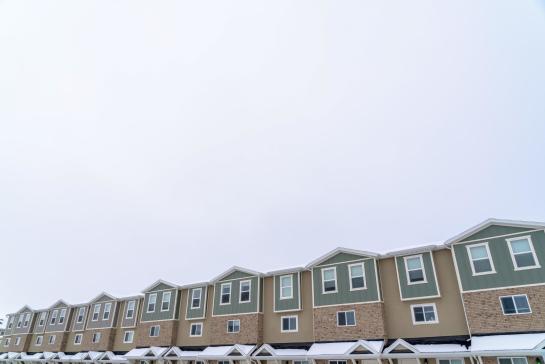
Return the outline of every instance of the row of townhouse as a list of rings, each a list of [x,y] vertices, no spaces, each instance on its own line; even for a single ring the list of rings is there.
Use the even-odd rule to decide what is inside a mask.
[[[208,282],[180,286],[160,280],[143,290],[142,295],[118,298],[104,292],[86,304],[71,305],[61,300],[45,310],[33,310],[27,306],[8,316],[5,335],[0,344],[0,361],[11,363],[63,362],[70,363],[126,363],[153,364],[164,361],[188,364],[233,364],[241,362],[285,364],[439,364],[542,364],[545,349],[545,223],[490,219],[440,244],[427,245],[381,254],[358,250],[338,248],[302,267],[263,273],[238,267],[232,268]]]

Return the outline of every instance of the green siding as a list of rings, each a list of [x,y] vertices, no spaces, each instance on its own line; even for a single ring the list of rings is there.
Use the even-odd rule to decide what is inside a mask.
[[[177,303],[177,299],[176,299],[178,292],[175,288],[171,290],[169,290],[154,292],[150,292],[146,293],[143,304],[142,315],[142,321],[147,321],[168,320],[173,318],[176,310]],[[171,291],[171,297],[169,310],[165,311],[161,311],[161,307],[162,297],[164,293]],[[149,298],[149,295],[156,292],[157,296],[155,311],[148,313],[147,310]]]
[[[367,289],[354,291],[350,291],[350,286],[348,268],[347,266],[356,262],[344,263],[340,263],[335,265],[337,272],[337,293],[322,294],[322,278],[321,271],[322,267],[317,267],[313,268],[314,303],[314,307],[329,305],[335,305],[355,303],[379,301],[379,296],[375,268],[376,261],[374,259],[364,258],[360,257],[360,261],[364,261],[364,266]]]
[[[545,233],[542,231],[529,232],[522,232],[512,236],[491,238],[487,239],[491,255],[496,273],[483,275],[473,276],[466,246],[475,243],[457,244],[453,246],[463,291],[533,284],[541,283],[545,283]],[[530,235],[541,268],[515,271],[506,239],[518,236]],[[518,232],[520,228],[513,228],[512,232]],[[510,233],[502,229],[502,235]]]
[[[214,288],[213,315],[231,315],[247,313],[258,312],[258,299],[260,292],[260,287],[258,286],[260,278],[254,276],[247,278],[248,274],[244,273],[244,278],[233,280],[229,282],[222,282],[222,281],[215,283]],[[246,280],[251,280],[251,287],[250,302],[246,303],[239,303],[240,282]],[[231,303],[226,305],[220,305],[221,289],[221,283],[231,283]]]
[[[274,296],[275,300],[274,305],[275,311],[297,310],[300,309],[300,276],[297,272],[293,274],[286,274],[278,275],[274,277]],[[293,282],[293,298],[289,299],[280,299],[280,277],[287,275],[291,275]]]
[[[207,290],[207,286],[198,287],[192,288],[188,290],[188,298],[186,310],[186,317],[189,319],[197,318],[201,318],[205,315],[206,300]],[[193,291],[199,288],[201,289],[201,303],[200,308],[191,309]]]
[[[250,274],[245,272],[239,271],[235,271],[230,274],[222,278],[221,277],[221,281],[225,281],[229,280],[240,279],[249,277],[254,276]]]
[[[439,292],[437,285],[437,280],[435,276],[432,261],[432,256],[430,252],[422,253],[422,258],[427,281],[427,283],[423,283],[408,285],[404,256],[396,257],[396,264],[399,277],[399,284],[401,292],[401,297],[404,299],[409,299],[421,297],[426,297],[437,296]]]
[[[360,255],[351,254],[347,253],[341,252],[330,258],[318,264],[319,265],[337,264],[338,263],[354,261],[360,260],[368,257],[363,257]]]
[[[516,227],[504,226],[496,225],[492,225],[471,235],[461,240],[462,242],[475,240],[480,239],[486,239],[490,237],[495,237],[510,234],[529,231],[534,229],[530,228]]]
[[[150,289],[145,292],[151,292],[163,290],[167,290],[172,289],[177,287],[170,286],[162,283],[160,283],[155,286],[154,286]]]

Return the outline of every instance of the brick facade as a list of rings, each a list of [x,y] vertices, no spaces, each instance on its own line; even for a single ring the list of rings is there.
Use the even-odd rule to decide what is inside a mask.
[[[247,314],[245,315],[221,316],[211,317],[209,326],[210,334],[210,345],[231,344],[256,344],[262,342],[263,334],[263,319],[262,314]],[[240,320],[240,333],[227,333],[227,322],[230,320]]]
[[[463,293],[463,298],[469,326],[472,334],[483,334],[513,332],[540,331],[545,330],[545,295],[545,285],[540,286],[522,287],[515,288]],[[502,309],[499,297],[514,294],[526,294],[532,311],[530,314],[512,315],[504,315]]]
[[[166,321],[140,322],[138,326],[135,330],[135,334],[134,341],[135,347],[165,346],[175,345],[178,325],[178,320],[168,320]],[[160,326],[160,332],[158,337],[150,337],[149,334],[150,327],[156,325]]]
[[[315,341],[330,341],[353,340],[356,338],[365,339],[382,339],[386,337],[386,331],[384,321],[384,311],[383,304],[379,302],[380,303],[356,304],[318,308],[314,308],[313,312],[314,316],[314,331]],[[341,327],[337,326],[337,311],[355,310],[356,326],[349,326]]]

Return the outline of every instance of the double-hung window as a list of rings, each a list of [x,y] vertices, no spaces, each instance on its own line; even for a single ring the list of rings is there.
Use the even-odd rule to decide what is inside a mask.
[[[527,359],[526,357],[502,357],[498,358],[498,364],[528,364]]]
[[[202,328],[203,324],[201,323],[192,323],[190,327],[190,331],[189,336],[194,337],[198,337],[202,336]]]
[[[99,343],[101,338],[101,333],[99,332],[95,332],[97,333],[93,333],[92,339],[92,343]]]
[[[167,292],[163,292],[162,296],[161,305],[161,311],[168,311],[170,308],[171,292],[169,291],[165,291]]]
[[[92,320],[93,321],[98,321],[99,317],[100,307],[101,309],[101,304],[95,304],[93,309]]]
[[[191,303],[191,309],[196,309],[200,308],[201,304],[202,288],[195,288],[192,290]]]
[[[134,331],[130,330],[126,331],[125,330],[124,335],[123,342],[126,343],[132,343],[133,341],[134,335]]]
[[[251,281],[249,280],[243,280],[245,281],[240,281],[240,286],[239,284],[240,290],[239,299],[239,303],[246,303],[250,302],[251,286]]]
[[[4,346],[7,347],[10,345],[11,339],[12,338],[6,338],[4,342]]]
[[[285,276],[280,276],[280,298],[281,300],[286,299],[292,299],[293,297],[293,276],[291,275],[283,275]]]
[[[486,274],[495,273],[495,270],[488,245],[488,243],[480,243],[478,244],[470,245],[466,246],[468,254],[473,275],[479,275]]]
[[[15,346],[19,346],[21,339],[21,337],[16,337],[15,344]]]
[[[110,302],[106,303],[105,302],[104,308],[102,320],[108,320],[110,317],[112,303]]]
[[[230,333],[236,333],[240,332],[240,320],[228,320],[227,325],[227,332]]]
[[[52,315],[50,321],[50,325],[52,325],[56,324],[58,314],[58,310],[54,310],[52,313]]]
[[[297,332],[298,330],[298,317],[296,316],[284,316],[282,317],[281,318],[281,332]]]
[[[327,363],[330,364],[347,364],[347,361],[345,360],[331,360]]]
[[[223,305],[230,304],[231,298],[231,284],[230,282],[228,283],[222,283],[220,287],[221,287],[221,294],[220,305]]]
[[[23,327],[28,327],[30,319],[30,313],[27,313],[25,316],[25,318],[23,323]]]
[[[37,346],[41,346],[43,342],[43,336],[39,335],[41,336],[37,336],[36,339],[35,345]]]
[[[337,326],[355,326],[356,324],[355,312],[356,311],[353,310],[349,311],[343,311],[337,312]]]
[[[348,268],[349,270],[350,288],[351,291],[365,289],[366,284],[365,283],[364,268],[364,264],[363,262],[357,263],[349,265]]]
[[[151,293],[148,298],[147,313],[154,312],[155,312],[156,305],[157,299],[157,293]]]
[[[18,317],[17,328],[21,328],[24,318],[24,315],[22,314]]]
[[[60,310],[59,320],[58,324],[60,324],[64,323],[66,315],[67,310],[64,308]]]
[[[523,270],[527,269],[540,268],[540,265],[537,258],[532,241],[530,236],[526,236],[522,237],[518,237],[514,238],[506,239],[508,244],[512,260],[515,270]]]
[[[78,313],[76,322],[78,323],[82,323],[84,319],[85,309],[85,307],[81,307],[78,309]]]
[[[74,345],[80,345],[82,342],[82,334],[76,334],[74,337]]]
[[[502,308],[504,315],[508,315],[525,314],[531,313],[531,309],[529,304],[527,295],[520,295],[504,296],[500,297]]]
[[[149,330],[149,337],[158,337],[160,333],[160,326],[158,325],[153,325],[155,326],[151,326]]]
[[[135,308],[135,301],[133,300],[127,302],[127,307],[125,319],[132,319],[134,318]]]
[[[49,338],[48,342],[50,345],[55,343],[56,339],[56,335],[50,335]]]
[[[407,280],[407,284],[412,285],[410,284],[426,283],[427,281],[425,272],[424,267],[422,255],[418,255],[414,256],[404,257],[406,272]]]
[[[411,305],[412,316],[413,320],[413,324],[417,325],[422,324],[431,324],[438,323],[438,318],[435,304],[418,304],[416,305]]]
[[[337,292],[337,281],[336,268],[334,267],[331,267],[327,268],[323,268],[321,272],[322,274],[322,293],[333,293]]]

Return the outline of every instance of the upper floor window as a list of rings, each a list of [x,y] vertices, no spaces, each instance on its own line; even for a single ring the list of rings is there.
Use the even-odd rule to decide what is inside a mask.
[[[92,338],[92,343],[99,343],[101,338],[101,333],[99,332],[95,332],[97,333],[93,333]]]
[[[515,270],[520,270],[536,268],[540,268],[540,266],[530,236],[526,236],[522,237],[518,237],[514,238],[506,239],[508,243],[511,256]]]
[[[404,257],[405,262],[405,266],[408,284],[412,284],[425,283],[427,282],[423,261],[422,255],[415,255],[417,256]]]
[[[161,311],[168,311],[170,308],[171,292],[169,291],[165,292],[163,292],[162,297],[161,307]]]
[[[108,320],[110,317],[112,303],[110,302],[106,303],[105,304],[104,309],[103,316],[102,320]]]
[[[298,330],[298,317],[296,316],[284,316],[282,317],[281,318],[281,332],[297,332]]]
[[[133,300],[127,302],[126,319],[132,319],[134,318],[135,308],[135,301]]]
[[[490,251],[487,243],[480,243],[466,246],[468,253],[470,261],[471,268],[474,275],[479,275],[486,274],[495,273],[495,269],[492,261]]]
[[[37,336],[36,339],[35,345],[37,346],[41,346],[43,342],[43,336],[39,335],[41,336]]]
[[[337,312],[337,326],[356,326],[355,311],[353,310],[349,311],[343,311]]]
[[[502,308],[504,315],[526,314],[531,313],[531,309],[529,304],[527,295],[515,295],[511,296],[504,296],[500,297]]]
[[[8,329],[11,329],[13,326],[14,317],[12,317],[14,316],[10,317],[8,324]]]
[[[332,267],[328,268],[323,268],[321,272],[322,272],[322,293],[332,293],[337,292],[337,280],[336,269],[335,267]]]
[[[23,322],[24,316],[25,315],[20,314],[22,315],[19,315],[17,324],[17,328],[21,328]]]
[[[191,309],[196,309],[200,308],[201,304],[201,302],[202,288],[196,288],[192,290],[191,305]]]
[[[201,323],[192,323],[190,327],[190,331],[189,336],[194,337],[198,337],[202,336],[202,328],[203,324]]]
[[[349,270],[350,288],[351,291],[356,290],[365,289],[364,262],[358,263],[352,264],[348,266]]]
[[[49,338],[48,343],[51,345],[55,343],[56,339],[56,335],[50,335]]]
[[[160,326],[158,325],[153,325],[155,326],[151,326],[149,330],[149,337],[158,337],[160,332]]]
[[[56,324],[58,314],[58,310],[54,310],[51,317],[50,321],[50,325],[52,325]]]
[[[229,304],[230,304],[231,298],[231,284],[230,282],[228,283],[222,283],[221,286],[221,294],[220,305]]]
[[[74,338],[74,345],[80,345],[82,341],[82,334],[76,334]]]
[[[438,318],[435,304],[419,304],[417,305],[411,305],[412,316],[413,320],[413,324],[427,324],[438,323]]]
[[[31,317],[30,313],[28,313],[25,315],[24,324],[23,322],[23,327],[28,327],[30,320],[30,315]]]
[[[293,276],[291,275],[285,275],[280,277],[280,299],[289,299],[293,298]]]
[[[251,281],[250,280],[246,280],[244,281],[240,281],[240,292],[239,303],[245,303],[250,302],[251,285]]]
[[[99,314],[101,306],[100,304],[95,304],[93,310],[92,321],[97,321],[99,317]]]
[[[46,312],[41,312],[40,317],[39,315],[39,320],[38,325],[40,326],[44,326],[46,318]]]
[[[85,307],[80,307],[78,310],[78,314],[76,322],[78,323],[82,323],[84,319]]]
[[[502,357],[498,358],[498,364],[528,364],[527,358],[525,357]]]
[[[227,325],[227,332],[230,333],[236,333],[240,332],[240,320],[228,320]]]
[[[126,331],[124,332],[124,336],[123,343],[132,343],[133,341],[134,335],[134,331],[130,330],[131,331]]]
[[[148,313],[156,311],[155,310],[157,298],[157,293],[153,293],[149,295],[148,300],[147,311]]]
[[[66,315],[66,311],[67,311],[66,309],[62,309],[60,312],[59,320],[58,324],[60,324],[64,323],[64,322]]]

